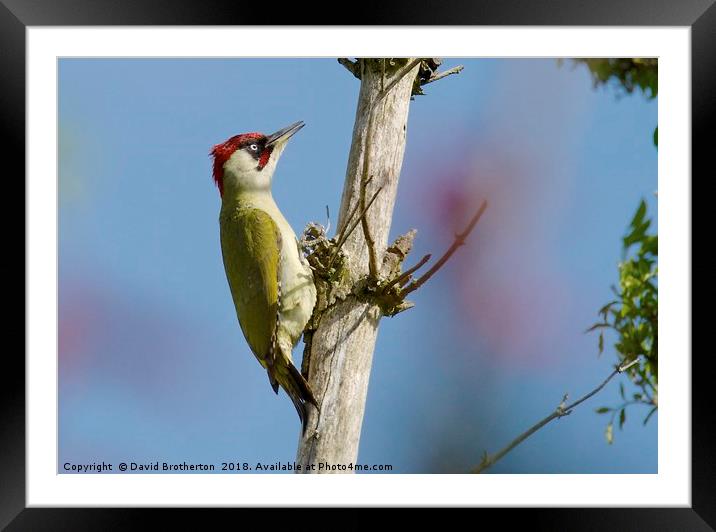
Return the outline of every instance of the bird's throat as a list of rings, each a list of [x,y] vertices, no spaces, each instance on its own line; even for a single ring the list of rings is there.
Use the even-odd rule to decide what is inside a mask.
[[[273,198],[270,190],[246,191],[239,191],[227,189],[222,197],[222,210],[232,210],[239,207],[248,206],[259,208],[271,214],[279,210]]]

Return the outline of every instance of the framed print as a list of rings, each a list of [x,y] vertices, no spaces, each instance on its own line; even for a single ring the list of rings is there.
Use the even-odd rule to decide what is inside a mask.
[[[479,3],[386,12],[386,7],[365,8],[350,25],[299,26],[292,7],[257,22],[234,4],[140,5],[69,1],[3,3],[0,12],[7,175],[25,175],[26,347],[24,358],[10,354],[4,411],[2,525],[17,530],[108,526],[141,518],[137,507],[531,507],[529,521],[543,529],[709,529],[714,526],[712,445],[712,405],[706,397],[706,356],[691,352],[691,171],[705,161],[705,132],[714,100],[713,40],[716,12],[711,1],[631,3]],[[339,473],[316,478],[294,473]]]

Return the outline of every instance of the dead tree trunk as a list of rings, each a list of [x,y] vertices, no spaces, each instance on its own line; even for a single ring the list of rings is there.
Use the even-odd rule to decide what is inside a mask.
[[[381,267],[383,255],[387,245],[405,146],[409,103],[420,63],[412,59],[397,60],[363,59],[351,64],[349,69],[362,80],[337,229],[339,233],[356,219],[350,212],[363,212],[366,201],[379,191],[373,204],[366,211],[362,222],[350,235],[341,248],[346,256],[346,272],[353,287]],[[356,462],[373,355],[381,312],[380,305],[351,292],[330,303],[322,314],[316,328],[307,344],[308,364],[308,379],[321,407],[320,415],[312,408],[306,432],[299,441],[297,460],[305,473],[332,472],[317,469],[319,464],[345,465]]]

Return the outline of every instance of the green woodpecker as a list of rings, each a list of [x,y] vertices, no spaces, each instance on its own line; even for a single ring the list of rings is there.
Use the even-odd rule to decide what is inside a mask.
[[[317,402],[307,382],[292,362],[292,350],[299,340],[312,312],[316,299],[316,292],[312,272],[301,251],[296,235],[274,201],[271,191],[272,178],[278,161],[289,139],[305,125],[298,122],[267,136],[260,133],[248,133],[234,136],[210,150],[213,157],[213,176],[222,198],[220,217],[220,236],[224,267],[241,329],[252,352],[267,371],[270,384],[276,394],[280,384],[291,399],[298,413],[304,432],[306,425],[306,404],[310,402],[317,407]]]

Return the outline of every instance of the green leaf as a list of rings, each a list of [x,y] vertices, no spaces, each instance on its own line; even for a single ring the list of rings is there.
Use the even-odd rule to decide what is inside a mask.
[[[620,412],[619,425],[620,430],[621,430],[625,422],[626,418],[625,409],[622,408]]]
[[[640,255],[649,255],[658,256],[658,235],[650,235],[645,237],[643,241],[641,246]]]
[[[603,353],[604,347],[604,336],[603,331],[600,331],[598,343],[599,356],[600,355]]]
[[[624,387],[622,382],[621,381],[619,385],[620,387],[620,395],[622,399],[625,399],[625,394]],[[622,412],[623,414],[623,409]]]
[[[646,236],[646,232],[651,224],[651,220],[646,220],[639,225],[634,228],[623,240],[623,245],[624,249],[628,249],[633,244],[644,240]]]
[[[638,208],[630,224],[631,228],[636,228],[643,224],[644,218],[646,212],[647,206],[645,200],[642,199]]]
[[[611,411],[611,408],[607,407],[601,407],[597,409],[594,411],[598,414],[602,414],[607,413]]]
[[[658,148],[658,126],[657,126],[654,131],[653,136],[653,141],[654,145]]]

